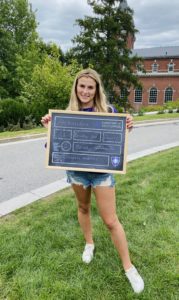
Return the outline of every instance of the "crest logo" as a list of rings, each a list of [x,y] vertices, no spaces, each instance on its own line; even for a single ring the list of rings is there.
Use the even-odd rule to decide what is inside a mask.
[[[114,167],[117,167],[120,163],[120,157],[116,156],[115,157],[111,157],[111,162]]]

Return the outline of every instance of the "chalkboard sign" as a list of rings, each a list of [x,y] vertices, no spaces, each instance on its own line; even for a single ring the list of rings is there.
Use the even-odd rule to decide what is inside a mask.
[[[47,154],[47,167],[54,168],[83,171],[107,173],[126,173],[127,134],[126,125],[126,114],[110,113],[80,112],[76,112],[57,110],[50,110],[51,120],[48,131]]]

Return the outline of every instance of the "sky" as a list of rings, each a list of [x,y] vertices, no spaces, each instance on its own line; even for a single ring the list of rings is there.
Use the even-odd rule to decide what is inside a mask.
[[[134,13],[134,19],[135,27],[140,31],[136,36],[136,40],[134,46],[135,49],[142,48],[164,46],[179,46],[179,0],[127,0],[129,7],[133,9]],[[80,28],[75,23],[75,19],[82,18],[86,15],[92,15],[92,8],[87,4],[87,0],[28,0],[32,4],[32,8],[35,12],[38,25],[37,29],[41,38],[46,42],[55,42],[65,53],[73,45],[71,40],[75,35],[80,33]]]

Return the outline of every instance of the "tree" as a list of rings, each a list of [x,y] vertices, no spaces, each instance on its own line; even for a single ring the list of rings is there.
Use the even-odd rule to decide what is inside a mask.
[[[0,99],[7,96],[11,96],[13,97],[19,95],[19,83],[16,75],[17,59],[19,60],[21,55],[24,60],[26,53],[29,53],[30,49],[34,48],[38,37],[36,30],[37,24],[35,19],[35,15],[32,11],[31,7],[27,0],[1,0],[0,9],[0,70],[3,70],[3,74],[0,78]]]
[[[61,109],[65,109],[69,101],[70,93],[74,78],[79,68],[75,61],[71,65],[67,66],[63,66],[59,61],[59,56],[52,56],[46,55],[45,59],[43,64],[36,65],[34,68],[31,80],[24,85],[20,99],[29,105],[32,115],[35,119],[36,123],[39,123],[42,116],[48,112],[48,109],[55,109],[53,108]]]
[[[81,30],[80,34],[74,37],[73,41],[75,45],[71,50],[78,61],[84,67],[88,67],[88,65],[93,65],[96,70],[101,74],[107,93],[111,94],[115,93],[115,95],[119,94],[119,89],[129,88],[132,85],[136,86],[139,84],[137,78],[133,73],[133,67],[140,59],[131,55],[131,49],[128,48],[127,43],[129,36],[134,36],[137,31],[135,28],[133,20],[133,11],[128,7],[124,7],[125,1],[113,0],[87,0],[88,4],[93,8],[94,16],[87,16],[83,19],[76,20],[77,24],[80,26]]]
[[[51,42],[47,43],[43,42],[45,41],[40,40],[39,46],[40,52],[43,56],[43,54],[47,54],[52,57],[56,57],[57,56],[59,57],[59,61],[62,63],[66,62],[65,61],[65,56],[61,48],[62,47],[57,46],[56,44]]]
[[[56,44],[50,43],[46,44],[40,39],[35,43],[34,43],[27,49],[25,53],[19,55],[18,53],[16,56],[16,86],[18,86],[18,90],[21,92],[23,90],[23,86],[27,83],[31,81],[31,79],[33,72],[34,68],[38,65],[38,66],[42,66],[43,65],[47,55],[51,58],[57,58],[57,56],[61,64],[64,60],[64,56],[62,51],[60,47],[59,48]]]

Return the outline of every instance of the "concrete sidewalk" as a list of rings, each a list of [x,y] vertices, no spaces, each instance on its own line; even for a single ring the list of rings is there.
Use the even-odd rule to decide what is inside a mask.
[[[48,196],[56,192],[64,189],[70,186],[67,182],[65,177],[62,179],[57,181],[53,183],[49,184],[37,189],[21,195],[17,197],[9,199],[10,200],[1,203],[0,206],[0,217],[4,216],[12,212],[17,209],[18,209],[38,200]],[[174,142],[176,143],[172,143],[152,148],[129,155],[127,161],[129,162],[142,157],[156,153],[162,151],[179,146],[179,142]]]

